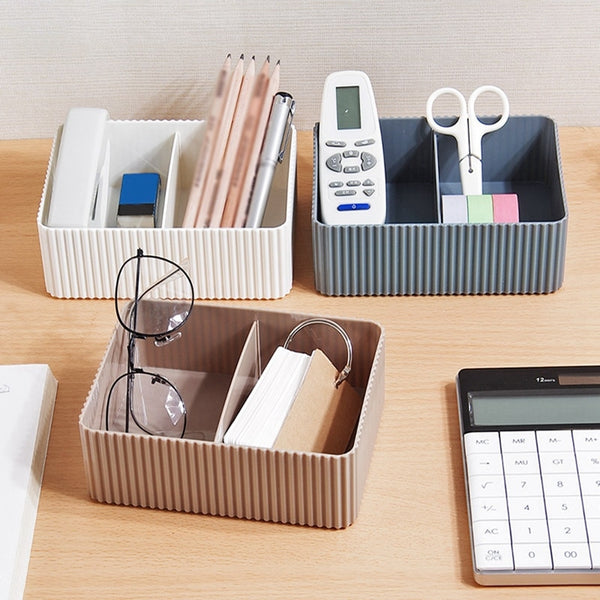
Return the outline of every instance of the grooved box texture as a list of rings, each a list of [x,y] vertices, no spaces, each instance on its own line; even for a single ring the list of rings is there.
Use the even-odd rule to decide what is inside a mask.
[[[313,255],[316,290],[329,295],[499,294],[553,292],[561,286],[564,276],[568,211],[563,186],[557,128],[550,119],[543,117],[511,117],[503,128],[483,137],[483,193],[488,194],[516,193],[519,200],[520,223],[441,223],[441,195],[462,193],[454,137],[434,135],[425,119],[381,119],[387,182],[387,215],[385,224],[364,226],[329,226],[320,221],[318,185],[318,123],[314,130],[314,169],[312,213]]]
[[[226,396],[245,384],[237,366],[248,359],[250,331],[258,330],[258,362],[264,366],[274,351],[297,324],[312,316],[263,310],[196,305],[184,327],[182,338],[158,350],[151,342],[139,341],[139,364],[159,373],[166,371],[203,382],[195,394],[183,395],[188,410],[189,438],[177,439],[105,430],[103,421],[107,391],[115,378],[126,369],[126,337],[122,329],[116,328],[80,416],[79,424],[86,477],[90,496],[101,502],[341,529],[351,524],[357,516],[382,411],[384,394],[384,338],[382,329],[376,323],[350,319],[335,319],[348,334],[355,350],[349,382],[362,398],[362,406],[356,430],[346,451],[339,455],[266,449],[229,445],[214,440],[214,420],[219,418]],[[320,347],[339,369],[346,363],[346,348],[332,328],[311,325],[294,339],[294,350],[310,353],[316,347]]]
[[[52,199],[52,186],[62,129],[58,131],[51,154],[37,221],[46,289],[52,296],[66,298],[109,298],[114,296],[114,284],[120,265],[141,247],[146,254],[157,254],[184,265],[193,280],[196,297],[211,299],[270,299],[285,296],[292,288],[292,227],[296,172],[296,132],[294,127],[285,160],[276,171],[273,188],[275,192],[268,200],[278,205],[272,211],[279,219],[266,228],[180,228],[203,134],[204,121],[108,121],[105,130],[105,138],[110,155],[107,182],[108,223],[103,227],[48,227],[49,206]],[[159,173],[162,181],[161,199],[173,220],[172,226],[149,228],[116,228],[116,216],[121,178],[124,172],[142,172],[149,169]],[[132,288],[128,297],[135,296]]]

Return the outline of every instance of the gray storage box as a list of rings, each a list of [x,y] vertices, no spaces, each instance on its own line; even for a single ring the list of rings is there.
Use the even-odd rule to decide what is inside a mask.
[[[318,123],[314,130],[314,165],[312,223],[315,282],[317,290],[328,295],[498,294],[507,293],[547,293],[557,290],[563,282],[568,212],[562,179],[557,126],[546,117],[511,117],[503,128],[483,137],[483,194],[515,193],[519,196],[520,223],[453,224],[441,222],[440,205],[441,195],[462,193],[454,137],[435,135],[424,118],[381,119],[381,124],[387,179],[387,216],[385,225],[351,226],[329,226],[320,221],[318,185]]]

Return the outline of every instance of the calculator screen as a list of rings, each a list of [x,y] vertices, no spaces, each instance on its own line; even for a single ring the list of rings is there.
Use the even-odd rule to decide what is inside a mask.
[[[477,426],[542,425],[567,424],[581,424],[600,423],[600,388],[589,388],[577,391],[567,391],[563,388],[559,391],[551,391],[543,393],[521,392],[472,392],[468,394],[470,412],[472,425]]]

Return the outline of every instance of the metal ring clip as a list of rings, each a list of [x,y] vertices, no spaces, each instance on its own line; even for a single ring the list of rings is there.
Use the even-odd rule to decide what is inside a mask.
[[[311,318],[300,323],[290,332],[284,344],[284,348],[287,349],[293,338],[300,330],[308,326],[319,324],[325,325],[333,328],[342,336],[347,348],[347,362],[344,368],[340,371],[335,383],[337,388],[348,376],[351,370],[352,360],[352,346],[350,338],[344,329],[337,323],[331,320],[324,318]]]

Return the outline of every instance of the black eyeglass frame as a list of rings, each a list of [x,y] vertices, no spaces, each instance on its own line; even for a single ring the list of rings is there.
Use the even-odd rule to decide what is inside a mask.
[[[113,391],[119,382],[127,378],[125,409],[125,433],[129,432],[131,418],[137,427],[148,435],[158,435],[141,424],[136,417],[132,404],[134,379],[136,375],[143,375],[151,377],[151,383],[160,383],[170,387],[176,393],[183,410],[183,424],[180,438],[184,437],[187,425],[187,410],[182,397],[174,384],[160,374],[147,371],[140,367],[135,367],[135,351],[136,339],[144,340],[153,337],[155,345],[160,346],[165,345],[177,339],[181,334],[181,329],[191,314],[194,302],[194,289],[192,281],[188,274],[180,265],[169,259],[161,256],[144,254],[143,249],[138,249],[136,255],[126,260],[121,266],[117,275],[115,287],[115,308],[118,320],[120,324],[129,335],[127,346],[128,359],[127,371],[118,377],[110,387],[107,397],[105,413],[105,429],[110,432],[109,419],[110,407]],[[176,273],[184,275],[190,287],[191,295],[189,299],[189,308],[185,317],[174,327],[163,332],[153,333],[142,333],[136,330],[138,306],[143,297]],[[134,260],[138,261],[136,268],[135,293],[128,315],[134,317],[127,320],[133,325],[128,325],[121,317],[118,292],[121,275],[128,264]],[[140,267],[142,258],[158,260],[173,266],[174,270],[161,278],[150,286],[140,295],[139,291],[141,271]]]

